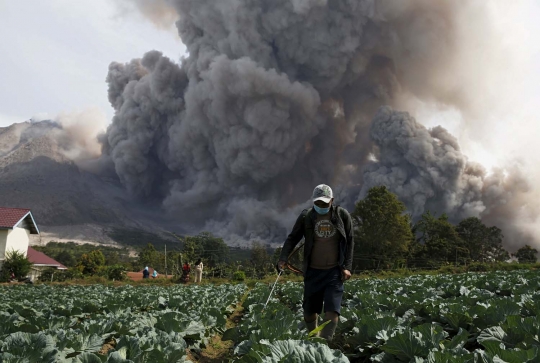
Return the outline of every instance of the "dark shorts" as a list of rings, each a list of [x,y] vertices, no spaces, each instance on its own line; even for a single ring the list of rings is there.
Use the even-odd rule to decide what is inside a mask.
[[[342,273],[339,266],[331,269],[325,270],[308,268],[305,275],[304,282],[304,298],[303,303],[304,315],[321,314],[324,302],[324,312],[335,312],[340,313],[342,296],[344,291],[342,279]]]

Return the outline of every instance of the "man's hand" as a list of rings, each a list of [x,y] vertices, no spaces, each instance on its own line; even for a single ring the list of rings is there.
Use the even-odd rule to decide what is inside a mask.
[[[345,281],[350,279],[351,277],[351,272],[348,270],[344,270],[346,269],[342,270],[342,280]]]
[[[286,261],[282,261],[280,260],[276,265],[276,269],[278,273],[283,272],[285,264],[286,264]]]

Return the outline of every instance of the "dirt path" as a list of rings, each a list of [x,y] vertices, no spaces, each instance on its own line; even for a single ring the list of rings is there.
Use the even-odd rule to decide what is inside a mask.
[[[98,354],[102,355],[107,356],[108,352],[116,346],[116,339],[112,338],[109,338],[104,344]]]
[[[142,272],[127,272],[127,276],[130,280],[135,281],[139,281],[143,280],[142,276]],[[157,278],[159,279],[168,278],[172,278],[172,275],[167,275],[167,277],[164,275],[159,274]]]
[[[220,363],[228,361],[231,356],[231,350],[235,344],[231,341],[221,341],[221,335],[214,335],[210,340],[207,346],[198,355],[194,352],[188,352],[188,358],[194,362],[203,363]],[[242,319],[244,309],[243,304],[248,295],[250,290],[248,290],[242,297],[236,306],[234,311],[227,319],[225,329],[228,329],[236,326]]]

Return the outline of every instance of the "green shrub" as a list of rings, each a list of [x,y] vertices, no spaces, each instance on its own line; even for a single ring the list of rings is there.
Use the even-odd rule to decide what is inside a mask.
[[[237,271],[233,273],[233,280],[238,281],[244,281],[246,278],[245,272],[243,271]]]
[[[65,277],[67,279],[79,279],[84,277],[83,273],[79,270],[81,269],[73,268],[69,268],[68,270],[64,270],[62,273]]]
[[[7,251],[5,255],[5,259],[0,272],[0,282],[5,282],[9,281],[12,271],[17,279],[26,277],[30,271],[32,264],[23,253],[13,250],[11,251]]]
[[[79,260],[78,267],[86,275],[94,275],[99,273],[104,268],[105,264],[105,258],[101,250],[94,250],[90,252],[81,256]]]
[[[57,270],[54,268],[49,268],[45,270],[39,275],[38,280],[44,282],[50,282],[53,275]],[[65,281],[63,280],[55,280],[58,281]]]
[[[167,286],[171,286],[182,282],[178,281],[180,280],[174,281],[172,279],[160,278],[152,279],[154,278],[150,278],[148,279],[143,279],[136,281],[134,281],[128,280],[128,283],[132,285],[150,285]]]
[[[450,274],[464,273],[465,272],[465,268],[461,266],[445,265],[446,266],[441,266],[438,271],[439,273]]]
[[[110,280],[121,281],[123,281],[127,279],[127,271],[126,267],[120,264],[116,264],[111,266],[107,266],[104,270],[104,276]]]
[[[532,264],[528,264],[516,262],[512,262],[514,263],[510,263],[506,264],[506,266],[505,270],[510,271],[525,269],[529,269],[534,265]]]
[[[468,271],[475,272],[485,272],[490,270],[489,266],[486,264],[485,263],[473,262],[467,268]]]
[[[471,263],[467,268],[467,271],[474,272],[502,271],[528,270],[534,270],[540,268],[540,263],[530,264],[519,263],[516,261],[510,263],[504,262],[489,262],[485,263],[475,262]]]
[[[77,280],[85,284],[100,284],[107,285],[109,281],[104,277],[103,276],[95,275],[90,275],[92,276],[85,275],[82,280]]]
[[[42,272],[39,277],[39,281],[46,282],[51,282],[51,280],[54,282],[62,282],[71,280],[76,279],[82,279],[84,276],[80,270],[76,268],[70,268],[66,270],[58,270],[54,268],[50,268]]]

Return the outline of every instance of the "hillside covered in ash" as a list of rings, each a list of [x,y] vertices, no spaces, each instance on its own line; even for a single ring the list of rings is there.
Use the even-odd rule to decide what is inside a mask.
[[[99,176],[88,171],[91,166],[79,161],[80,152],[72,137],[57,123],[50,121],[16,123],[8,127],[0,128],[0,206],[31,209],[41,231],[41,237],[33,243],[44,243],[51,240],[60,241],[77,241],[107,243],[121,243],[135,245],[143,244],[145,240],[152,242],[164,238],[171,240],[166,223],[160,218],[156,218],[144,212],[144,207],[131,202],[123,188],[114,174]]]

